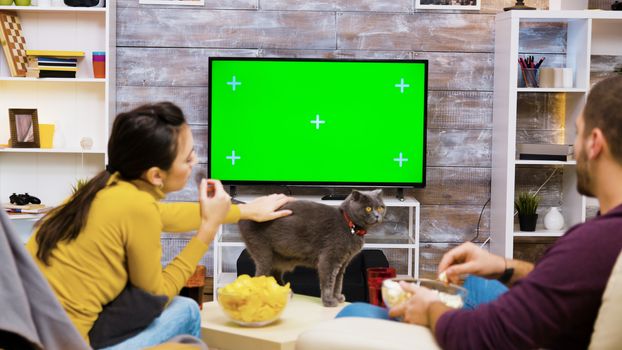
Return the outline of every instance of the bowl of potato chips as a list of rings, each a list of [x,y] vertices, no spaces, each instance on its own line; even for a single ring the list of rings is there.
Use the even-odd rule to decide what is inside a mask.
[[[284,286],[280,286],[273,277],[264,276],[252,277],[245,275],[240,275],[235,281],[218,290],[218,303],[226,315],[234,322],[240,325],[250,327],[255,327],[264,326],[278,320],[293,295],[288,283]]]

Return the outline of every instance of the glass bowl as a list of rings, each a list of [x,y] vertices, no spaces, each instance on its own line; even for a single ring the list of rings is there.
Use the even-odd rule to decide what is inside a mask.
[[[286,307],[293,294],[290,289],[287,293],[279,292],[272,292],[268,290],[250,294],[246,293],[233,293],[225,291],[221,287],[218,292],[218,303],[225,314],[231,321],[239,325],[247,327],[259,327],[271,324],[279,319]]]
[[[392,307],[401,303],[409,299],[411,295],[410,293],[403,290],[399,284],[400,281],[403,281],[427,288],[437,292],[440,300],[448,306],[454,308],[461,308],[464,304],[467,294],[467,290],[457,285],[451,284],[447,284],[437,280],[427,279],[419,279],[404,277],[398,277],[384,280],[381,289],[382,297],[384,302],[387,307]]]

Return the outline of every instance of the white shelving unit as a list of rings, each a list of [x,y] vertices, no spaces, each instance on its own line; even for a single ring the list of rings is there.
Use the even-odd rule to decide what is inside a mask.
[[[419,244],[420,202],[413,198],[407,198],[403,201],[393,198],[386,197],[384,201],[386,207],[404,207],[408,208],[408,231],[397,237],[387,237],[372,235],[366,235],[363,249],[408,249],[408,266],[406,276],[418,278],[419,272]],[[214,299],[216,299],[218,288],[222,287],[234,281],[237,275],[235,272],[223,272],[223,249],[234,247],[240,249],[245,247],[244,243],[239,233],[228,232],[226,228],[230,225],[222,225],[218,233],[214,242],[214,271],[213,275],[214,291]],[[307,200],[329,205],[334,206],[339,206],[342,201],[338,200],[322,200],[317,196],[295,196],[299,200]],[[255,198],[242,196],[236,198],[245,202],[251,201]]]
[[[38,124],[55,124],[54,149],[0,148],[0,202],[7,203],[11,194],[27,192],[38,197],[47,205],[57,205],[70,195],[72,186],[78,179],[91,177],[104,169],[106,162],[107,143],[110,123],[115,114],[115,59],[116,1],[107,1],[107,7],[78,8],[72,7],[0,6],[0,11],[12,11],[17,13],[21,21],[23,34],[28,49],[45,50],[62,50],[85,51],[85,56],[78,61],[78,70],[76,78],[33,78],[11,77],[4,53],[0,53],[0,132],[0,144],[6,144],[10,137],[8,108],[25,108],[38,109]],[[106,78],[93,78],[92,51],[106,51]],[[94,146],[89,150],[82,150],[80,144],[81,137],[91,137]],[[31,218],[23,221],[35,221]]]
[[[497,15],[495,27],[495,57],[494,84],[491,213],[491,252],[511,258],[513,254],[513,241],[515,237],[557,237],[563,235],[564,231],[548,231],[538,227],[535,232],[520,232],[514,218],[515,179],[517,166],[559,166],[563,168],[562,201],[562,212],[567,227],[584,221],[586,214],[586,198],[580,195],[576,189],[575,161],[562,162],[554,161],[533,161],[517,160],[515,155],[516,147],[517,111],[522,107],[517,103],[519,94],[530,93],[560,93],[565,95],[565,104],[562,108],[565,112],[564,139],[562,143],[572,144],[575,136],[575,120],[581,112],[586,100],[590,87],[590,69],[591,55],[622,55],[622,13],[607,11],[508,11]],[[563,23],[567,31],[565,60],[565,66],[574,69],[574,84],[572,88],[518,88],[519,67],[518,63],[519,51],[519,31],[521,24],[530,22]]]

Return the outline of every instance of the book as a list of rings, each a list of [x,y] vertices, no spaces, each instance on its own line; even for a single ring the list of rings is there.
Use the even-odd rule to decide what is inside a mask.
[[[55,50],[26,50],[26,56],[39,56],[54,57],[58,58],[63,57],[65,58],[70,57],[84,57],[84,51],[77,51]]]
[[[522,153],[520,154],[519,155],[519,159],[522,160],[533,160],[556,161],[569,161],[574,160],[574,156],[572,155],[566,155],[544,154],[532,154]]]
[[[573,145],[565,144],[517,144],[517,154],[531,154],[554,155],[572,155],[574,151]]]
[[[4,203],[3,206],[5,211],[9,213],[37,214],[41,213],[45,213],[53,209],[53,207],[47,206],[43,204],[17,205]]]
[[[9,69],[12,77],[26,77],[27,67],[26,41],[22,33],[22,28],[19,18],[16,13],[10,12],[0,11],[0,42],[3,48]]]
[[[39,73],[39,78],[75,78],[76,76],[76,72],[74,71],[62,71],[44,70],[40,70]]]

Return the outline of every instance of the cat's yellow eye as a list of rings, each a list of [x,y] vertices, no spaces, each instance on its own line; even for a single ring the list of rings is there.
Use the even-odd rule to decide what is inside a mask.
[[[379,207],[378,206],[377,211],[381,213],[382,211],[383,213],[384,209],[383,207]]]
[[[365,209],[367,213],[370,213],[372,210],[372,208],[370,207],[366,207]]]

